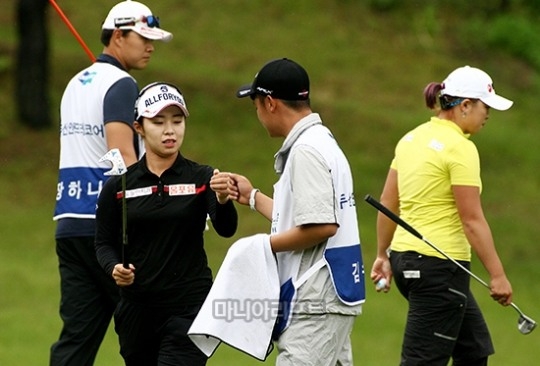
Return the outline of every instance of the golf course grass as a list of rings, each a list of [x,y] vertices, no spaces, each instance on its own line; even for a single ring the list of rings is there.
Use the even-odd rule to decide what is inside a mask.
[[[273,170],[273,156],[283,140],[270,138],[256,118],[255,109],[249,100],[235,98],[236,87],[249,82],[267,60],[286,56],[304,65],[311,77],[312,108],[320,114],[350,160],[353,173],[367,284],[367,301],[355,324],[352,340],[355,364],[365,366],[397,366],[407,304],[395,289],[386,294],[376,293],[368,275],[375,255],[375,210],[362,200],[367,193],[378,199],[397,140],[408,130],[430,118],[431,112],[423,104],[422,90],[430,81],[441,81],[452,69],[466,64],[482,68],[492,76],[498,93],[516,102],[508,112],[491,111],[486,127],[473,139],[480,152],[482,166],[483,204],[501,258],[514,288],[514,300],[526,314],[539,322],[540,270],[540,192],[539,111],[540,80],[536,69],[497,48],[478,50],[469,38],[455,36],[465,26],[470,13],[455,13],[461,9],[440,8],[421,2],[387,12],[377,12],[359,0],[279,0],[268,2],[253,0],[153,0],[145,2],[161,19],[162,27],[175,35],[171,43],[158,43],[148,69],[132,72],[140,87],[158,79],[176,84],[183,90],[190,111],[182,153],[191,160],[247,175],[258,188],[270,195],[277,177]],[[90,63],[87,56],[51,6],[47,12],[50,46],[50,112],[56,125],[41,131],[28,130],[18,121],[14,103],[15,56],[17,48],[15,0],[5,0],[9,3],[0,14],[0,109],[3,113],[0,122],[0,366],[38,366],[47,364],[49,347],[58,337],[62,325],[58,315],[59,283],[52,216],[55,200],[58,163],[58,107],[63,89],[72,75]],[[517,329],[518,314],[511,308],[499,307],[480,284],[471,285],[490,328],[497,353],[490,359],[490,366],[538,365],[540,357],[540,329],[524,337]],[[103,49],[99,43],[100,24],[115,1],[107,0],[57,1],[92,51],[97,54]],[[232,239],[219,238],[212,229],[206,233],[206,250],[215,275],[229,246],[238,238],[269,230],[271,224],[245,206],[238,206],[239,230]],[[207,365],[255,365],[261,363],[223,344]],[[97,366],[122,365],[116,335],[111,327],[97,357]],[[483,267],[474,256],[471,270],[484,279],[489,280]],[[273,364],[275,351],[266,363]]]

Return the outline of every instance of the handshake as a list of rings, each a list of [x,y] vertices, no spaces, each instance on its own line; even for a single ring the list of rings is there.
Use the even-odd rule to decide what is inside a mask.
[[[217,199],[220,204],[224,204],[229,200],[237,201],[239,204],[248,205],[255,211],[255,195],[259,190],[254,188],[250,181],[244,176],[229,172],[221,172],[217,169],[214,169],[213,175],[210,181],[210,187],[216,194]]]

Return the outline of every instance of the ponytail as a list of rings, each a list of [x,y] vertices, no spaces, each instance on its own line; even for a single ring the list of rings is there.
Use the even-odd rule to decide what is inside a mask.
[[[423,92],[425,100],[426,106],[430,109],[435,109],[437,102],[437,97],[442,89],[443,89],[443,85],[440,83],[435,82],[431,82],[425,87]]]

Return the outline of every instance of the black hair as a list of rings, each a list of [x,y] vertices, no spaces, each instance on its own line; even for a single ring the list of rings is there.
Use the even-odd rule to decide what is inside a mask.
[[[310,108],[310,100],[309,98],[305,100],[282,100],[283,103],[289,107],[294,110],[300,110],[306,108]]]
[[[439,103],[442,110],[448,110],[461,103],[464,99],[465,98],[451,96],[447,95],[440,95],[439,98]]]
[[[308,99],[302,100],[288,100],[280,99],[285,105],[292,109],[297,111],[300,110],[307,108],[311,108],[310,101],[309,97]],[[251,99],[255,99],[255,97],[260,97],[261,101],[265,99],[266,95],[260,94],[254,94]],[[275,99],[279,99],[280,98],[273,98]]]
[[[115,29],[103,29],[101,33],[100,39],[101,43],[105,46],[109,46],[112,35]],[[122,29],[122,36],[125,37],[132,30],[128,29]]]

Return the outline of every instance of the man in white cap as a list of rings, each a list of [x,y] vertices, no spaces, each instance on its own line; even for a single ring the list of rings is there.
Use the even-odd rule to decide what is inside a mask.
[[[93,64],[76,74],[67,85],[61,101],[60,150],[59,176],[54,217],[57,222],[56,235],[56,244],[61,282],[60,315],[63,321],[63,326],[59,339],[51,347],[50,366],[84,366],[93,364],[100,345],[107,330],[119,297],[117,288],[113,280],[104,274],[96,260],[94,245],[95,223],[95,209],[97,197],[106,178],[103,173],[111,168],[105,163],[99,163],[99,158],[112,148],[118,148],[127,166],[136,162],[140,151],[132,125],[134,120],[133,107],[138,94],[138,87],[135,80],[128,72],[133,69],[140,70],[146,67],[154,50],[153,40],[170,41],[172,34],[160,28],[158,18],[142,3],[127,0],[119,3],[112,8],[102,25],[101,41],[105,48]]]

